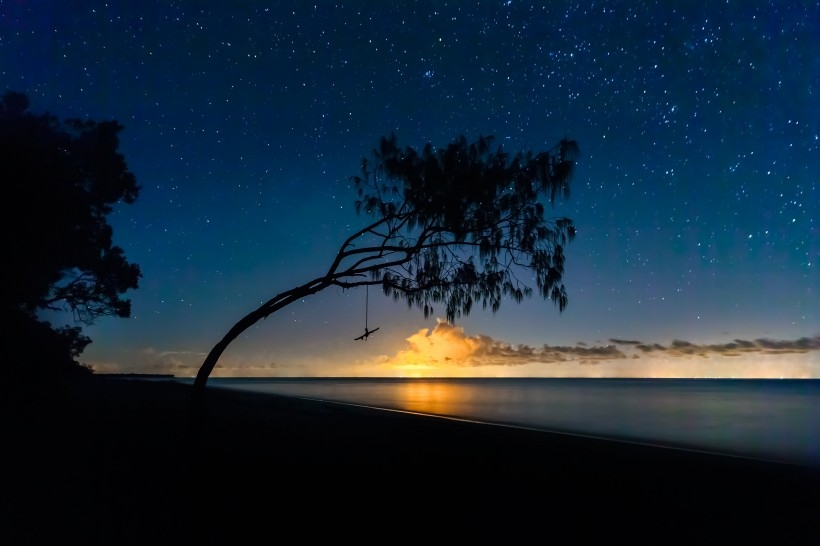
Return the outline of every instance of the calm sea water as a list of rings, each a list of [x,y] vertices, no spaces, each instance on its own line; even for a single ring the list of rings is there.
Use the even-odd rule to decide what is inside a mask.
[[[537,429],[678,447],[820,467],[820,380],[715,380],[643,379],[283,379],[214,379],[209,380],[209,386],[348,403]]]

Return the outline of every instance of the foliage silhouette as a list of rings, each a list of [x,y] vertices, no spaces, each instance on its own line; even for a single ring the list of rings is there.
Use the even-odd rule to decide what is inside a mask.
[[[75,360],[91,340],[80,334],[81,327],[52,328],[50,323],[37,320],[45,312],[70,312],[75,322],[89,325],[102,316],[129,317],[130,301],[121,296],[128,290],[137,288],[141,273],[138,266],[127,261],[121,248],[112,244],[113,230],[106,220],[117,202],[134,203],[140,189],[118,150],[121,125],[115,121],[96,122],[71,119],[60,122],[53,114],[31,114],[27,95],[7,90],[0,102],[0,160],[6,181],[3,217],[7,266],[2,296],[2,310],[5,325],[12,320],[17,337],[10,338],[13,357],[18,365],[47,365],[43,360],[60,358],[77,366]]]
[[[534,289],[522,280],[524,273],[532,277],[539,295],[554,302],[562,312],[568,301],[563,281],[565,244],[574,238],[575,229],[570,218],[545,218],[544,198],[553,205],[557,197],[567,198],[579,148],[575,141],[564,139],[545,153],[521,152],[511,156],[499,146],[494,149],[492,137],[481,137],[469,144],[463,135],[439,150],[428,144],[420,151],[398,147],[396,136],[382,137],[371,159],[362,159],[361,174],[351,178],[357,192],[356,211],[374,220],[345,239],[325,274],[274,297],[238,321],[211,350],[195,378],[193,396],[195,406],[199,403],[208,378],[225,348],[246,329],[287,305],[332,286],[347,288],[378,284],[387,295],[423,310],[425,318],[433,314],[435,305],[443,304],[448,322],[467,315],[476,303],[497,312],[505,295],[518,302],[532,295]]]

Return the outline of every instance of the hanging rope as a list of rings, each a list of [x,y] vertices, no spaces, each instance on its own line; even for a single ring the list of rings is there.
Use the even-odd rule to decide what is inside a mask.
[[[366,341],[369,335],[373,333],[379,329],[379,327],[372,330],[368,330],[368,320],[369,298],[369,285],[366,285],[366,294],[365,317],[365,333],[353,340],[362,340]]]

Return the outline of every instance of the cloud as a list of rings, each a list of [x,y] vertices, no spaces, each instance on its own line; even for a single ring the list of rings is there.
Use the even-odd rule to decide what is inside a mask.
[[[106,361],[96,361],[90,363],[96,373],[129,373],[158,374],[162,375],[169,374],[179,377],[195,377],[208,353],[199,351],[177,350],[158,350],[152,347],[146,347],[137,353],[134,360],[116,362]],[[277,375],[284,369],[288,369],[289,375],[296,375],[298,371],[294,372],[293,368],[300,368],[300,366],[283,366],[276,363],[269,355],[259,354],[254,356],[223,355],[218,364],[211,374],[211,377],[259,377]]]
[[[715,356],[737,356],[753,354],[769,355],[784,354],[800,354],[820,350],[820,335],[812,337],[803,337],[796,340],[773,340],[764,338],[753,340],[736,339],[730,342],[718,344],[706,344],[702,345],[683,340],[674,339],[668,347],[656,343],[650,344],[635,341],[609,340],[615,343],[620,344],[632,345],[643,353],[652,353],[657,356],[662,355],[673,357],[696,356],[704,357]]]
[[[532,363],[554,363],[577,362],[584,364],[590,364],[601,361],[628,357],[614,345],[587,347],[582,344],[574,346],[556,346],[544,345],[538,349],[524,344],[513,345],[482,334],[470,336],[465,333],[463,328],[454,326],[439,318],[434,329],[422,329],[406,339],[407,347],[397,353],[395,357],[385,359],[384,364],[394,366],[438,366],[442,365],[464,367],[497,366],[519,366]]]
[[[632,340],[625,340],[613,338],[609,340],[609,342],[614,344],[635,345],[640,345],[641,343],[640,341]]]
[[[653,343],[632,339],[610,338],[606,345],[588,345],[580,342],[573,345],[544,345],[537,347],[522,344],[514,345],[483,334],[469,335],[463,329],[439,319],[435,327],[421,329],[407,338],[405,347],[393,356],[383,356],[378,359],[380,368],[425,373],[433,372],[483,375],[482,368],[493,369],[502,374],[498,367],[505,367],[512,373],[519,375],[526,372],[523,366],[540,365],[537,373],[550,373],[542,365],[560,365],[589,366],[596,366],[607,363],[618,364],[617,375],[629,375],[630,366],[638,375],[650,374],[676,361],[703,362],[711,371],[696,369],[696,373],[714,373],[714,366],[707,364],[710,358],[729,358],[728,362],[747,365],[750,370],[763,362],[754,362],[772,356],[803,353],[820,350],[820,336],[790,340],[757,339],[753,340],[736,339],[728,342],[715,344],[700,344],[681,339],[674,339],[668,344]],[[734,358],[741,356],[755,357],[751,360]],[[511,372],[517,366],[521,371]],[[653,369],[646,368],[652,362]]]
[[[175,350],[169,350],[159,351],[149,346],[141,351],[142,361],[148,369],[148,373],[170,373],[177,376],[193,375],[206,357],[205,353],[193,351]]]
[[[152,347],[147,347],[117,361],[101,360],[93,361],[89,363],[97,373],[131,373],[135,372],[149,374],[171,374],[180,376],[193,375],[201,364],[206,355],[202,352],[175,350],[158,350]]]

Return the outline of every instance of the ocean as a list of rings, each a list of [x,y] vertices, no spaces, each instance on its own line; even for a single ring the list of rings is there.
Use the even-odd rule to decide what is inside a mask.
[[[455,379],[263,378],[210,378],[208,388],[227,388],[359,405],[569,434],[589,436],[781,462],[820,468],[820,380],[603,379]]]

